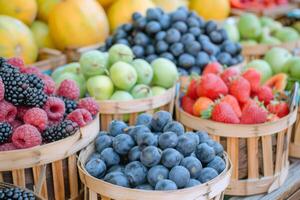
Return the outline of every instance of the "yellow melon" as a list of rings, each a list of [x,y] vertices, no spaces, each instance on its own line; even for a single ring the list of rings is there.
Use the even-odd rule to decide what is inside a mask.
[[[49,29],[47,24],[41,21],[39,21],[37,20],[32,23],[31,27],[30,27],[33,34],[35,40],[39,48],[54,48],[54,45],[51,38],[50,39]]]
[[[124,23],[128,23],[131,22],[131,17],[134,12],[139,12],[144,15],[145,14],[147,9],[155,6],[151,0],[117,0],[109,7],[108,12],[108,16],[111,29],[111,31],[115,30],[117,27]]]
[[[62,0],[37,0],[38,8],[38,13],[37,15],[38,19],[39,19],[45,22],[48,22],[48,17],[50,12],[56,4],[57,4]]]
[[[173,1],[167,0],[153,0],[153,1],[156,5],[157,6],[161,8],[165,11],[167,12],[171,12],[175,10],[179,7],[183,6],[187,7],[189,2],[187,1],[189,0],[171,0]]]
[[[55,5],[55,6],[50,13],[48,22],[49,26],[50,35],[55,46],[59,49],[63,50],[67,48],[76,48],[97,43],[101,43],[105,41],[109,34],[109,26],[107,18],[105,13],[103,9],[99,3],[94,0],[65,0]]]
[[[37,5],[36,0],[0,0],[0,14],[3,15],[7,15],[18,19],[24,22],[25,24],[30,25],[34,20],[37,14]]]
[[[212,19],[215,20],[222,20],[228,17],[228,16],[230,12],[230,4],[229,0],[190,0],[190,4],[189,6],[191,10],[194,10],[201,16],[205,19],[208,20]]]
[[[109,7],[115,0],[98,0],[99,3],[105,8]]]
[[[33,35],[28,27],[22,22],[14,18],[8,16],[0,15],[0,56],[5,58],[16,57],[21,57],[26,64],[32,63],[36,61],[38,54],[38,48],[34,40]]]

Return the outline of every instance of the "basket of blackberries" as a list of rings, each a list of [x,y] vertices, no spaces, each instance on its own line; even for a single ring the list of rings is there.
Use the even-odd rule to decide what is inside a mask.
[[[221,144],[212,140],[206,132],[185,132],[183,125],[176,121],[172,121],[172,116],[167,111],[157,111],[153,116],[145,113],[138,116],[134,126],[129,126],[122,121],[113,120],[110,124],[108,132],[101,131],[98,135],[94,143],[90,145],[80,153],[78,164],[79,172],[81,180],[89,190],[90,196],[98,197],[99,196],[117,200],[123,200],[127,199],[138,200],[168,199],[172,200],[181,199],[189,200],[202,198],[209,199],[222,199],[224,190],[228,186],[231,174],[231,164]]]

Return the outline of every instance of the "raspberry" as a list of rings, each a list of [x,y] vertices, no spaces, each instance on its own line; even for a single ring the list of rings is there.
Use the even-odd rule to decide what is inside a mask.
[[[85,97],[87,98],[80,99],[78,103],[78,108],[82,108],[88,110],[92,115],[96,115],[99,111],[99,104],[91,97]]]
[[[57,97],[49,97],[44,106],[44,110],[46,111],[49,121],[61,121],[63,118],[65,111],[65,105],[63,100]]]
[[[40,133],[37,128],[33,127],[35,126],[25,124],[19,127],[13,132],[12,139],[13,144],[18,148],[21,149],[33,147],[41,144],[42,142],[42,138]]]
[[[1,102],[4,98],[5,90],[4,82],[3,84],[1,77],[0,79],[0,100]]]
[[[21,120],[23,120],[23,116],[25,115],[25,113],[31,108],[23,106],[18,106],[17,109],[17,117]]]
[[[13,130],[14,130],[20,126],[24,124],[22,122],[18,120],[13,120],[15,121],[10,122],[11,127],[12,125]]]
[[[38,76],[39,78],[42,74],[43,75],[41,70],[39,68],[35,67],[28,67],[22,70],[21,68],[21,72],[25,74],[33,74]]]
[[[44,83],[44,92],[48,95],[54,94],[55,90],[55,83],[51,77],[47,75],[42,74],[40,77]]]
[[[0,122],[7,121],[5,122],[10,122],[14,121],[15,118],[17,114],[17,108],[12,104],[4,100],[0,102]]]
[[[22,59],[17,57],[11,57],[13,58],[9,58],[7,61],[7,62],[15,67],[19,68],[20,70],[24,70],[26,68],[24,63]]]
[[[40,131],[44,131],[46,129],[48,122],[48,120],[47,113],[43,110],[39,108],[31,108],[33,109],[29,109],[25,114],[23,118],[24,122],[24,123],[32,125],[36,127]]]
[[[75,81],[71,80],[64,80],[60,85],[57,91],[57,95],[68,98],[69,99],[74,100],[78,99],[80,95],[80,91],[78,86],[77,85]]]
[[[91,113],[88,110],[84,109],[76,109],[67,116],[66,119],[68,119],[74,122],[75,122],[81,127],[85,126],[87,124],[93,120]]]
[[[0,153],[1,151],[5,151],[16,150],[17,149],[13,143],[6,143],[2,145],[0,145]]]

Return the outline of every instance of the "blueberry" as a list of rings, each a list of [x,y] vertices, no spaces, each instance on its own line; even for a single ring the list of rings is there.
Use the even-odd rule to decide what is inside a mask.
[[[232,55],[233,56],[237,53],[237,49],[235,44],[232,42],[227,42],[222,45],[222,50]]]
[[[226,164],[224,160],[220,157],[219,156],[215,156],[215,158],[207,164],[207,167],[210,167],[216,170],[219,174],[223,172],[226,167]]]
[[[151,126],[155,133],[156,132],[162,132],[165,126],[166,125],[170,122],[172,121],[172,117],[170,113],[165,111],[159,111],[155,113],[152,118],[151,122]]]
[[[177,69],[180,76],[188,76],[188,71],[187,73],[186,69],[180,67],[178,68]]]
[[[171,24],[171,20],[169,15],[168,14],[164,14],[164,16],[163,14],[160,20],[159,19],[162,29],[165,30],[169,28]]]
[[[217,30],[217,24],[213,21],[207,21],[205,25],[205,30],[206,34],[209,34],[213,31]]]
[[[102,134],[100,135],[96,138],[95,143],[96,151],[99,153],[101,153],[103,149],[108,148],[106,147],[111,147],[112,145],[112,137],[106,134]]]
[[[155,20],[159,21],[161,17],[161,14],[163,13],[159,12],[161,11],[155,8],[149,8],[148,10],[147,8],[146,15],[147,20],[152,21],[150,20]]]
[[[224,150],[223,146],[219,143],[210,139],[208,140],[206,140],[205,143],[206,143],[214,149],[216,155],[221,156],[223,156]]]
[[[120,134],[113,138],[113,147],[116,152],[122,155],[124,155],[128,153],[131,148],[135,145],[135,143],[131,136],[127,134]]]
[[[157,21],[151,21],[147,23],[145,29],[148,34],[153,34],[159,32],[161,30],[161,26],[160,25]]]
[[[142,14],[141,14],[138,12],[134,12],[132,15],[132,20],[136,21],[137,20],[141,18],[143,18]]]
[[[128,160],[131,161],[139,161],[140,159],[140,157],[141,151],[139,146],[136,146],[134,147],[129,151],[128,156]]]
[[[195,157],[191,156],[187,157],[186,157],[181,161],[180,165],[185,167],[190,173],[191,178],[198,178],[200,176],[200,172],[202,169],[202,165],[200,161]]]
[[[188,17],[186,21],[188,26],[191,27],[199,27],[200,25],[199,20],[198,22],[197,18],[193,17]]]
[[[147,184],[141,184],[143,185],[139,185],[135,187],[135,189],[146,190],[154,190],[154,189],[151,185]]]
[[[120,163],[120,157],[117,153],[117,152],[113,151],[115,150],[111,148],[107,148],[103,150],[100,155],[101,155],[102,158],[105,162],[108,167],[113,166],[111,165],[116,165]]]
[[[115,40],[122,39],[126,37],[127,35],[127,31],[126,33],[123,29],[122,30],[120,26],[116,31],[113,36]]]
[[[201,44],[199,42],[195,41],[188,43],[185,45],[185,49],[187,53],[194,55],[198,55],[197,54],[201,49]]]
[[[110,123],[109,128],[109,135],[113,136],[114,137],[120,134],[123,134],[124,133],[124,129],[128,127],[127,124],[122,121],[116,120],[114,120]]]
[[[161,163],[166,167],[171,168],[180,164],[180,163],[183,158],[182,154],[176,150],[172,148],[168,148],[166,149],[162,152]]]
[[[153,54],[151,54],[152,55],[148,55],[146,58],[146,60],[149,64],[150,63],[157,58],[157,55]]]
[[[199,36],[201,33],[202,32],[200,28],[196,27],[192,27],[189,29],[189,33],[193,34],[195,37]]]
[[[209,167],[206,167],[201,170],[199,178],[198,178],[201,183],[205,183],[213,179],[218,176],[218,172],[214,169]]]
[[[186,34],[182,35],[181,40],[182,43],[184,44],[195,41],[195,36],[193,34],[189,33],[184,33]]]
[[[239,62],[236,58],[232,58],[230,61],[229,67],[230,66],[237,65]]]
[[[223,53],[219,53],[217,56],[217,60],[223,65],[227,65],[228,66],[230,65],[230,61],[232,58],[230,54],[225,52],[221,52]]]
[[[170,180],[174,181],[178,188],[184,188],[189,182],[190,178],[190,174],[188,170],[185,167],[181,166],[175,166],[170,170],[169,177]]]
[[[146,46],[147,46],[148,42],[149,44],[149,39],[147,35],[141,32],[139,32],[133,37],[133,41],[135,45]]]
[[[116,41],[116,44],[123,44],[129,46],[131,45],[129,44],[128,40],[124,39],[120,39]]]
[[[138,19],[134,21],[134,26],[138,29],[142,30],[146,27],[147,23],[147,21],[143,16],[142,18],[138,18]]]
[[[167,43],[164,41],[158,41],[155,46],[156,52],[159,54],[167,51],[169,47]]]
[[[189,68],[193,66],[194,64],[195,66],[195,59],[192,55],[185,53],[183,55],[182,53],[179,57],[179,65],[185,68]]]
[[[185,33],[188,29],[187,25],[185,25],[187,24],[181,21],[178,21],[176,22],[171,26],[176,29],[182,33]]]
[[[236,53],[239,54],[241,53],[242,49],[242,47],[240,43],[235,43],[236,47]]]
[[[209,34],[210,39],[213,43],[218,44],[222,43],[223,39],[222,35],[217,31],[213,31],[210,33]]]
[[[221,34],[221,35],[224,41],[225,40],[229,39],[228,36],[227,32],[223,29],[221,29],[217,31]]]
[[[184,133],[184,128],[182,124],[176,121],[172,121],[168,123],[167,123],[164,128],[163,131],[164,132],[173,132],[177,134],[177,136],[183,135]]]
[[[184,52],[184,45],[182,43],[176,42],[178,43],[173,43],[170,47],[170,51],[174,56],[178,56]]]
[[[159,136],[159,141],[158,139],[159,147],[162,149],[171,148],[176,147],[176,146],[178,142],[178,137],[176,133],[172,132],[165,132]]]
[[[155,135],[150,132],[140,132],[140,133],[136,135],[136,141],[139,147],[143,149],[144,148],[147,146],[157,146],[158,142],[157,137],[155,137]]]
[[[177,10],[171,13],[171,18],[172,22],[181,21],[185,21],[188,16],[188,12],[184,10],[178,9]]]
[[[112,36],[111,36],[107,38],[105,42],[106,47],[108,47],[108,48],[112,46],[113,44],[113,40]]]
[[[167,191],[170,190],[177,190],[177,188],[176,184],[172,181],[168,179],[162,179],[164,180],[160,180],[159,183],[158,181],[155,187],[155,190]]]
[[[89,157],[88,161],[94,159],[101,159],[101,157],[100,153],[95,152]]]
[[[187,188],[197,186],[195,185],[200,185],[201,183],[199,180],[195,179],[190,179],[189,183],[186,185]]]
[[[203,131],[197,131],[196,133],[199,139],[199,143],[203,143],[207,141],[207,140],[211,140],[207,132]]]
[[[127,177],[131,185],[134,186],[140,185],[146,182],[147,169],[141,162],[137,161],[133,161],[126,165],[124,172],[124,173]]]
[[[103,160],[99,159],[91,159],[86,163],[85,167],[88,173],[94,177],[98,178],[102,178],[104,175],[106,171],[106,166]]]
[[[171,28],[165,33],[167,34],[165,38],[166,42],[170,43],[170,44],[180,41],[181,36],[180,32],[176,29],[175,28]]]
[[[133,29],[133,25],[131,23],[127,23],[125,24],[124,24],[121,26],[124,31],[128,33],[130,33]]]
[[[194,140],[190,137],[184,134],[180,136],[179,136],[178,140],[178,144],[177,144],[176,148],[179,152],[185,156],[187,156],[191,154],[193,152],[194,152],[197,146],[197,145]]]
[[[126,166],[120,165],[115,165],[111,166],[107,172],[107,174],[113,172],[120,172],[124,173],[125,167]]]
[[[215,45],[208,41],[204,41],[202,45],[201,43],[203,49],[208,55],[212,55],[215,54],[217,50],[216,51]]]
[[[107,50],[105,43],[104,45],[101,46],[97,49],[102,52],[106,52]]]
[[[200,75],[201,73],[201,68],[198,66],[194,66],[189,69],[189,74],[191,74]]]
[[[200,140],[199,139],[198,135],[193,132],[186,132],[186,135],[192,139],[193,141],[194,139],[194,142],[198,145]]]
[[[164,39],[166,36],[166,32],[165,31],[161,31],[157,33],[156,32],[155,39],[155,40],[159,41],[160,40],[164,40]]]
[[[160,57],[165,58],[171,61],[175,60],[174,59],[174,57],[171,53],[167,52],[165,52],[161,54]]]
[[[237,57],[236,55],[236,58],[238,62],[239,63],[243,62],[244,58],[242,55],[238,55]]]
[[[201,46],[205,41],[208,41],[209,43],[210,40],[208,36],[203,34],[201,36],[200,34],[197,38],[197,40],[200,42]]]
[[[108,182],[112,184],[129,188],[130,186],[128,178],[123,173],[119,172],[113,172],[106,174],[106,176],[104,177],[104,181]]]
[[[150,55],[154,53],[155,53],[155,49],[153,45],[147,45],[145,51],[146,55]]]
[[[135,123],[136,127],[138,125],[144,125],[148,127],[149,128],[151,128],[151,124],[152,116],[150,114],[146,113],[143,113],[139,115],[138,116],[136,119]]]
[[[132,47],[132,50],[134,54],[137,58],[139,58],[143,57],[145,52],[144,53],[144,48],[142,46],[136,45]]]
[[[154,187],[157,183],[157,182],[161,180],[166,179],[169,177],[169,170],[167,168],[162,165],[157,165],[152,167],[151,167],[148,172],[147,177],[147,179],[150,185]]]
[[[214,149],[207,144],[206,143],[202,143],[198,145],[196,149],[195,153],[197,157],[201,162],[202,163],[208,163],[214,159],[215,155],[215,153]]]
[[[150,167],[157,165],[160,162],[161,158],[161,150],[154,146],[149,146],[142,150],[140,157],[141,162],[145,165],[145,166]]]

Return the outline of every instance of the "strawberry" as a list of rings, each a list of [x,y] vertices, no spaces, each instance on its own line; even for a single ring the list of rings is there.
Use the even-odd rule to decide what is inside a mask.
[[[211,117],[212,120],[219,122],[227,123],[238,124],[240,121],[238,117],[232,107],[226,102],[219,102],[221,103],[217,103],[212,110]]]
[[[208,108],[214,104],[214,102],[210,99],[206,97],[199,97],[195,103],[194,102],[193,109],[193,114],[196,116],[201,116],[203,111],[207,110]]]
[[[263,103],[267,106],[270,102],[270,101],[274,99],[274,94],[273,96],[272,89],[270,87],[266,86],[263,86],[259,88],[256,95],[257,95],[257,96],[259,100],[260,101],[265,102]]]
[[[250,89],[250,84],[246,79],[242,77],[238,77],[238,78],[233,80],[231,83],[229,88],[230,92],[231,95],[235,96],[238,101],[242,104],[246,102],[250,97],[250,93],[251,87]]]
[[[249,69],[242,74],[242,75],[245,79],[249,81],[251,88],[251,92],[254,93],[255,93],[259,90],[260,86],[261,78],[261,74],[256,70],[252,68],[249,68]]]
[[[260,106],[257,102],[253,101],[248,101],[247,104],[244,105],[242,112],[241,120],[241,124],[257,124],[266,122],[267,120],[268,113],[265,108]]]
[[[240,75],[240,71],[238,67],[230,67],[225,70],[224,71],[221,75],[222,80],[223,80],[228,87],[230,86],[230,81],[232,78],[237,76]]]
[[[182,97],[181,105],[184,111],[190,114],[193,114],[193,106],[195,102],[195,100],[194,100],[188,96],[187,97],[186,95]]]
[[[188,87],[186,95],[195,100],[196,99],[198,98],[197,89],[197,80],[195,79],[191,79],[191,80]]]
[[[228,93],[228,89],[226,85],[220,77],[214,74],[210,73],[209,74],[203,75],[200,82],[197,87],[197,92],[199,97],[207,97],[211,99],[212,100],[214,100],[220,97],[220,95],[225,95]]]
[[[234,96],[230,95],[226,95],[225,97],[221,99],[221,102],[225,102],[229,104],[233,109],[238,117],[241,117],[241,113],[242,114],[240,106],[237,100]]]
[[[212,62],[206,65],[204,70],[202,74],[203,75],[209,74],[210,73],[215,74],[217,75],[222,73],[223,71],[223,67],[220,63],[216,62]]]
[[[267,116],[267,121],[270,122],[276,121],[280,118],[275,114],[272,114],[272,113]]]
[[[271,101],[269,105],[268,104],[267,108],[269,111],[270,112],[277,115],[280,119],[281,118],[289,114],[289,107],[287,103],[283,101]]]

